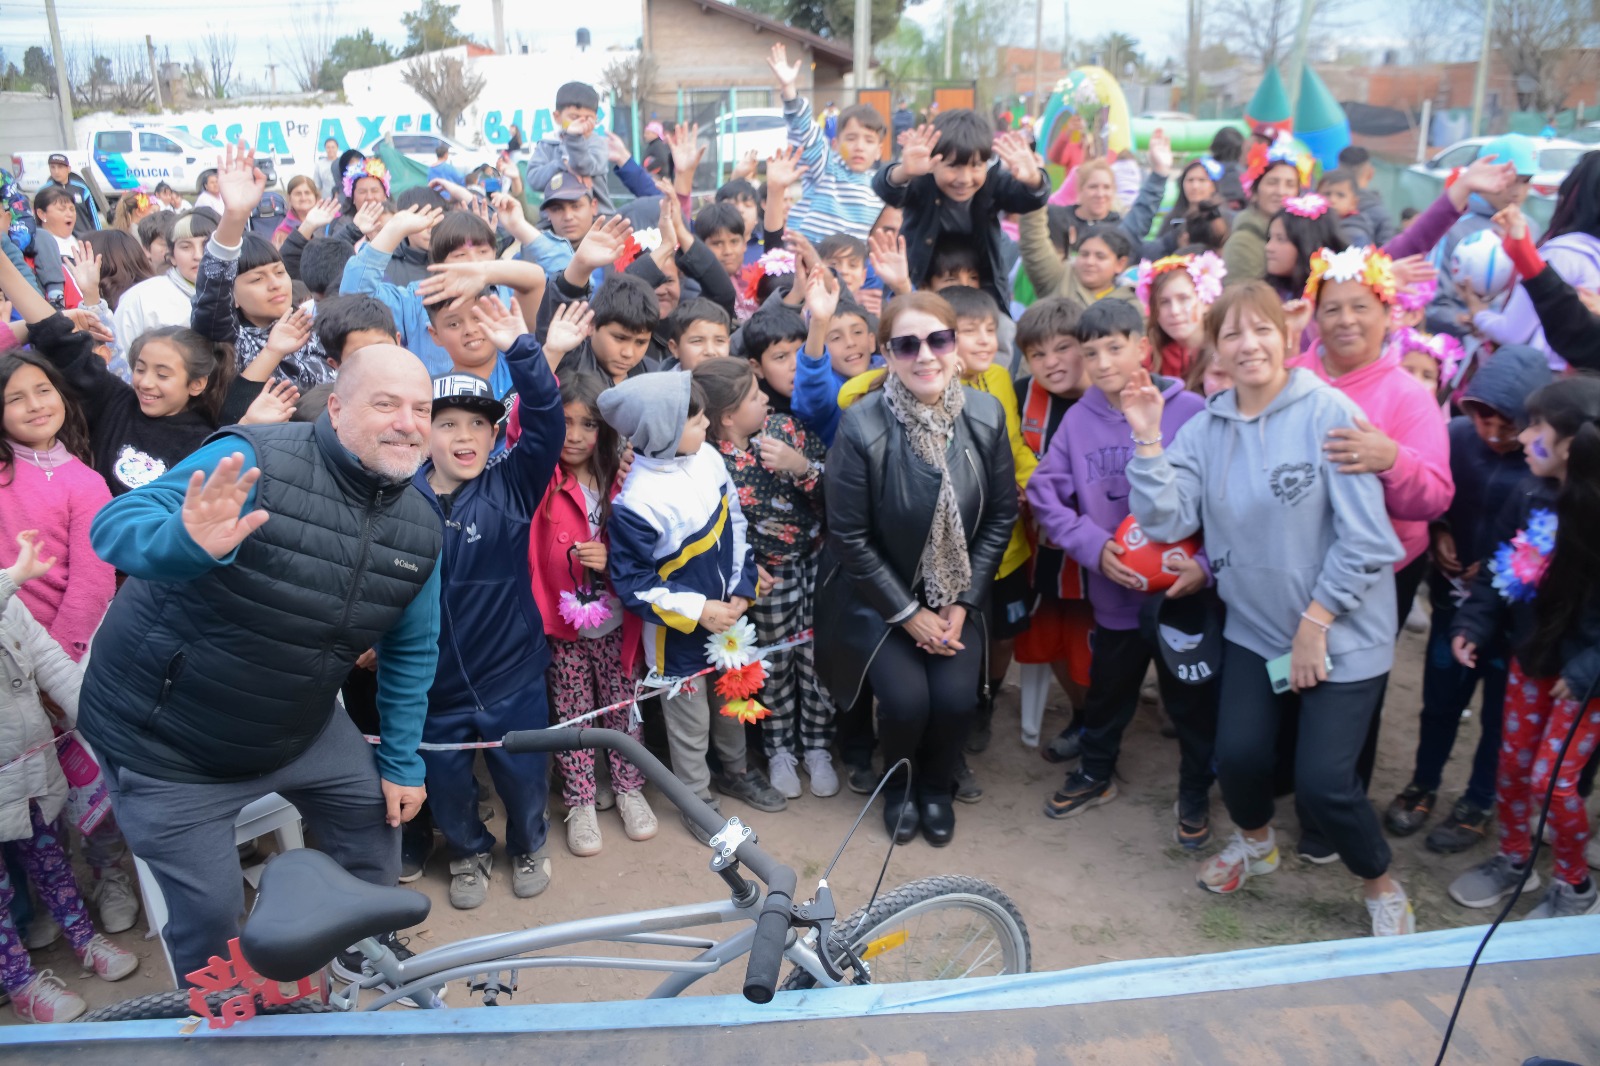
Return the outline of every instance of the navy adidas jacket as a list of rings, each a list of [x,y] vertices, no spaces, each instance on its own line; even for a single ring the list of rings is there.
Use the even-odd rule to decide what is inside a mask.
[[[542,621],[533,597],[528,562],[530,524],[557,463],[566,429],[557,381],[548,366],[544,351],[532,335],[523,335],[502,356],[520,400],[521,435],[516,443],[491,459],[482,474],[443,499],[428,485],[429,462],[414,476],[414,483],[439,515],[443,526],[441,613],[438,666],[429,696],[429,714],[487,707],[518,692],[541,686],[549,658]]]

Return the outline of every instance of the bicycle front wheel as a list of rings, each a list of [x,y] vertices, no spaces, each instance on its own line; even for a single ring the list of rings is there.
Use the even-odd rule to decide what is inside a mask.
[[[1032,950],[1025,922],[1013,901],[998,887],[976,878],[948,875],[921,879],[900,886],[835,924],[828,951],[836,961],[843,958],[846,945],[870,966],[872,983],[942,980],[1029,972]],[[809,989],[817,984],[811,974],[796,966],[781,986],[783,990]]]

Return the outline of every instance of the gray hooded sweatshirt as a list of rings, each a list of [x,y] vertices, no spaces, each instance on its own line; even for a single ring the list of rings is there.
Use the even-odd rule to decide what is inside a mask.
[[[1224,638],[1270,660],[1289,653],[1302,613],[1314,599],[1338,616],[1328,636],[1332,682],[1356,682],[1379,676],[1391,669],[1397,628],[1393,565],[1404,556],[1385,507],[1383,488],[1376,474],[1346,475],[1324,459],[1322,447],[1331,428],[1353,426],[1360,407],[1307,370],[1294,369],[1286,386],[1261,414],[1248,418],[1239,415],[1233,389],[1211,396],[1204,411],[1186,422],[1161,457],[1135,457],[1126,467],[1132,513],[1152,539],[1169,543],[1200,531],[1227,610]]]
[[[602,417],[643,456],[659,459],[670,459],[675,455],[687,421],[693,380],[690,375],[651,373],[630,378],[605,390],[600,395],[598,402]]]

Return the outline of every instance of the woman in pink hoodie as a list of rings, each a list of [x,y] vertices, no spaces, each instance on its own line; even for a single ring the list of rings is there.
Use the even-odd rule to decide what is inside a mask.
[[[1382,250],[1354,246],[1341,252],[1319,251],[1314,257],[1301,317],[1309,310],[1320,332],[1320,341],[1290,365],[1307,369],[1354,400],[1367,416],[1353,428],[1332,429],[1325,445],[1326,454],[1344,474],[1374,473],[1384,487],[1386,508],[1406,555],[1394,570],[1399,619],[1404,619],[1426,570],[1430,523],[1444,514],[1454,494],[1447,430],[1434,396],[1402,367],[1398,351],[1384,347],[1397,290],[1390,257]],[[1375,714],[1367,745],[1357,766],[1363,782],[1370,784],[1379,719]],[[1312,861],[1326,861],[1332,851],[1308,830],[1301,840],[1300,852]]]

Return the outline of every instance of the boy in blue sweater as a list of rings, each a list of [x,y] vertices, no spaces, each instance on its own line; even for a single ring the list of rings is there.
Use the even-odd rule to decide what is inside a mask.
[[[706,668],[706,638],[728,631],[744,614],[757,592],[757,564],[746,538],[746,525],[734,485],[718,450],[706,444],[707,423],[704,400],[689,373],[652,373],[618,382],[599,396],[600,415],[632,444],[636,457],[620,494],[614,499],[607,529],[610,538],[609,575],[623,606],[645,619],[643,645],[651,678],[672,684]],[[673,770],[677,777],[715,808],[710,786],[765,812],[784,810],[787,802],[760,771],[748,766],[743,723],[712,710],[708,697],[710,676],[677,685],[662,699]],[[713,781],[705,761],[709,743],[715,743],[723,771]],[[710,839],[685,815],[684,824],[702,843]]]
[[[469,309],[486,340],[505,353],[503,362],[518,396],[522,432],[516,443],[491,459],[505,406],[486,380],[458,371],[435,378],[429,458],[412,481],[438,514],[444,531],[438,667],[430,691],[423,740],[440,744],[495,740],[512,730],[544,728],[548,723],[544,677],[549,657],[528,569],[529,525],[555,467],[566,434],[558,385],[541,347],[517,314],[486,296]],[[479,818],[472,750],[423,751],[433,817],[448,846],[452,879],[448,898],[458,910],[483,904],[493,868],[494,837]],[[546,756],[486,749],[484,759],[507,812],[507,850],[512,864],[512,889],[517,898],[535,897],[549,885],[551,859],[545,854]]]

